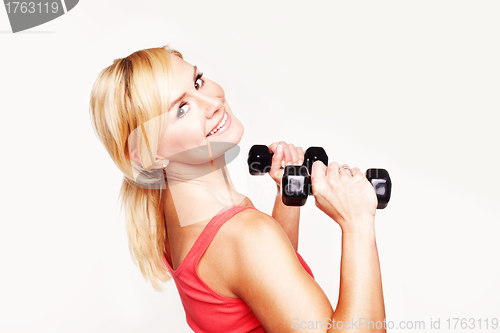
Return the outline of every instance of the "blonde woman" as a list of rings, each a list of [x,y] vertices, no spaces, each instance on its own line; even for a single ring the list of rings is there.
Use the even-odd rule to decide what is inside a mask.
[[[275,205],[271,216],[256,210],[249,198],[236,191],[226,167],[225,154],[239,143],[244,131],[243,126],[231,109],[220,86],[204,76],[198,68],[186,62],[180,53],[166,46],[138,51],[122,59],[117,59],[100,73],[92,89],[90,107],[93,128],[114,161],[124,175],[120,196],[126,215],[130,250],[143,275],[156,290],[161,290],[161,284],[173,277],[186,313],[187,324],[196,332],[281,332],[384,331],[385,312],[374,228],[374,219],[377,201],[373,188],[358,168],[341,168],[335,161],[326,166],[321,162],[315,162],[312,168],[312,185],[317,206],[340,225],[342,232],[342,251],[339,299],[335,311],[307,265],[297,252],[300,208],[283,206],[280,195],[281,164],[302,164],[304,154],[301,148],[281,141],[272,143],[269,148],[274,154],[270,175],[277,185]]]

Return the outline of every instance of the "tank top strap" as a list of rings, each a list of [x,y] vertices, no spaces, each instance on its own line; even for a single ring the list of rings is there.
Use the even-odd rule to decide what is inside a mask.
[[[194,256],[190,266],[192,265],[197,266],[198,262],[210,244],[220,228],[220,227],[232,217],[238,213],[248,208],[255,209],[257,208],[250,206],[228,206],[224,208],[216,215],[210,221],[205,227],[194,246],[196,246],[196,249],[193,249],[195,256]]]

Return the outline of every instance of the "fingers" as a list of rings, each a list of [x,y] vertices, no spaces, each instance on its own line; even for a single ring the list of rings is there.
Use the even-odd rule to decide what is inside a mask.
[[[311,171],[311,181],[313,188],[313,189],[320,184],[324,183],[325,179],[327,176],[327,168],[322,161],[318,160],[312,164]]]
[[[355,167],[353,167],[352,170],[352,176],[355,177],[364,176],[364,175],[359,168]]]
[[[278,142],[269,146],[270,150],[274,153],[272,157],[271,168],[270,172],[273,174],[276,172],[280,172],[280,166],[281,166],[284,154],[283,153],[283,147],[281,144],[280,146]],[[271,150],[271,148],[274,144],[273,150]]]
[[[289,163],[291,163],[292,157],[291,151],[289,145],[288,145],[283,141],[279,143],[282,144],[284,149],[284,159],[282,165],[285,166]]]
[[[353,176],[351,172],[351,170],[349,166],[345,164],[341,165],[343,166],[347,166],[347,168],[339,168],[338,174],[339,172],[339,178],[345,180],[347,180]]]
[[[331,177],[338,177],[339,175],[339,169],[340,167],[338,163],[336,162],[330,162],[328,166],[328,175]]]
[[[328,166],[327,173],[327,178],[328,182],[332,185],[338,182],[340,176],[339,172],[340,166],[337,162],[330,162]]]
[[[354,177],[364,176],[360,169],[356,167],[351,168],[351,171],[347,168],[342,168],[337,162],[333,162],[329,163],[328,167],[325,167],[323,163],[315,163],[320,161],[314,161],[311,172],[311,177],[319,181],[323,179],[322,175],[326,172],[325,176],[328,180],[333,181],[334,184],[336,180],[341,180],[346,181]],[[324,167],[325,168],[320,168],[320,165]],[[314,175],[316,171],[318,174]]]
[[[283,152],[282,159],[279,161],[281,166],[292,165],[301,165],[304,160],[304,150],[300,147],[296,147],[292,144],[288,144],[283,141],[275,142],[268,146],[270,152],[276,154],[277,147],[280,145],[283,147]],[[274,155],[273,160],[274,162]]]
[[[281,159],[277,162],[279,162],[277,167],[286,165],[286,161],[289,160],[291,156],[290,149],[286,143],[282,141],[277,141],[279,142],[275,142],[268,146],[269,150],[273,153],[274,153],[273,158],[273,165],[275,160],[278,146],[281,146],[283,149],[281,156]]]
[[[269,151],[273,153],[275,153],[278,145],[281,143],[279,142],[273,142],[272,144],[268,145]]]
[[[291,155],[291,160],[287,160],[286,163],[287,165],[291,164],[295,164],[294,165],[298,163],[298,155],[297,148],[292,144],[288,144]]]
[[[303,149],[301,147],[297,147],[298,155],[299,155],[299,159],[298,164],[301,165],[303,164],[304,160],[304,154],[305,156]]]

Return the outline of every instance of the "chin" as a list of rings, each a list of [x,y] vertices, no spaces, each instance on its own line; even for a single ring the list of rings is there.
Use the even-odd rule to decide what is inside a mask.
[[[228,151],[238,145],[241,140],[244,133],[244,128],[240,121],[232,118],[233,122],[228,130],[226,137],[220,139],[220,141],[214,141],[210,142],[212,156],[215,158],[222,156]]]
[[[238,134],[237,132],[236,138],[235,145],[239,143],[241,140],[243,136],[244,132],[244,127],[241,123],[241,122],[238,121],[239,125]]]
[[[231,123],[230,127],[225,131],[227,132],[221,134],[220,138],[216,137],[214,137],[214,141],[211,142],[221,142],[232,143],[233,145],[237,145],[241,140],[244,133],[244,129],[243,125],[238,118],[237,118],[231,113],[230,115],[231,119]]]

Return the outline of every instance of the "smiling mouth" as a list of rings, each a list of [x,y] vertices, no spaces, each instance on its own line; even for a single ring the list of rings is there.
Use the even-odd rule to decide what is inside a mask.
[[[226,111],[221,121],[207,136],[207,137],[212,135],[218,132],[226,123],[228,115]]]

